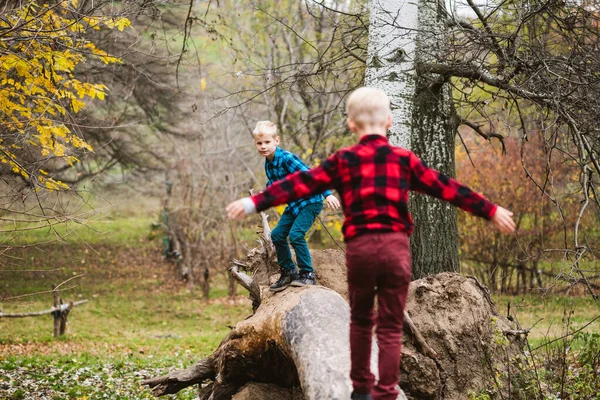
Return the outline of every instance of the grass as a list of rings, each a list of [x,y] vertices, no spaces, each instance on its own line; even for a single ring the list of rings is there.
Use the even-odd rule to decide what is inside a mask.
[[[157,219],[150,216],[145,215],[114,219],[110,217],[95,217],[83,223],[70,221],[36,229],[28,230],[41,225],[23,223],[7,225],[3,224],[3,229],[17,229],[10,239],[10,244],[17,246],[56,242],[70,244],[87,243],[91,244],[118,245],[124,243],[131,243],[131,232],[139,232],[144,231],[150,233],[150,229]],[[138,244],[144,243],[141,239]]]
[[[529,337],[531,345],[535,347],[555,338],[578,329],[600,315],[600,302],[596,302],[589,296],[571,297],[567,296],[551,295],[543,296],[536,294],[521,296],[493,296],[500,313],[506,315],[510,304],[510,315],[516,319],[522,328],[532,328]],[[584,329],[588,332],[600,332],[600,318]]]
[[[227,296],[225,273],[215,273],[209,300],[201,298],[200,290],[190,291],[188,285],[175,280],[175,266],[162,259],[161,235],[149,239],[151,217],[122,216],[105,225],[111,232],[106,235],[82,234],[87,243],[54,243],[31,247],[18,247],[11,250],[4,266],[0,270],[0,310],[5,313],[36,311],[51,308],[53,296],[48,291],[52,285],[74,278],[62,285],[61,297],[66,301],[88,299],[88,303],[73,309],[69,316],[66,337],[53,339],[53,324],[51,315],[14,319],[0,318],[0,399],[93,399],[98,398],[139,399],[152,398],[149,390],[139,387],[143,377],[164,374],[171,368],[185,368],[211,353],[233,325],[251,313],[250,302],[241,297],[231,300]],[[195,390],[189,389],[179,393],[175,398],[186,399],[195,397]],[[48,239],[36,233],[27,237],[28,242]],[[24,294],[35,294],[20,298]]]

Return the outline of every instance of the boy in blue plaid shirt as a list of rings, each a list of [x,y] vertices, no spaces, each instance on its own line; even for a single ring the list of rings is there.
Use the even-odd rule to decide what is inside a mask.
[[[288,204],[275,228],[271,233],[271,237],[276,250],[278,263],[281,269],[281,276],[269,289],[274,292],[279,292],[291,285],[296,286],[315,285],[315,278],[311,256],[305,238],[306,234],[323,208],[323,198],[330,208],[337,209],[341,206],[338,199],[328,190],[322,194],[294,201]],[[260,155],[265,158],[265,171],[268,179],[267,186],[272,184],[298,171],[309,171],[308,167],[294,154],[278,147],[280,141],[276,125],[269,121],[259,121],[253,132],[256,147]],[[288,238],[295,251],[299,272],[296,272],[296,266],[293,261],[290,248],[288,244]]]

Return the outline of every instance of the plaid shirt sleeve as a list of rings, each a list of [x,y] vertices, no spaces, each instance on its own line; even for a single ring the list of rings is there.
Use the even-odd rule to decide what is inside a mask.
[[[309,168],[299,157],[292,153],[289,153],[289,156],[285,158],[283,162],[286,168],[290,174],[300,171],[309,171]],[[330,190],[326,190],[323,194],[324,198],[332,194]]]
[[[337,182],[337,155],[335,154],[313,169],[309,169],[298,157],[298,161],[307,169],[300,169],[283,179],[274,183],[262,192],[251,197],[256,206],[257,212],[263,211],[271,207],[290,202],[309,195],[319,193],[324,191],[335,186]],[[332,193],[328,190],[326,192]]]
[[[449,202],[454,205],[466,211],[489,220],[496,212],[497,206],[481,195],[473,191],[469,188],[461,184],[456,180],[428,167],[424,162],[411,152],[409,161],[411,174],[411,189],[418,192],[424,193]]]

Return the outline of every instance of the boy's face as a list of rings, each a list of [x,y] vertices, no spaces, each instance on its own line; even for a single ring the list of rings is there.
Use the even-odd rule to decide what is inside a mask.
[[[275,136],[268,134],[259,134],[254,136],[255,144],[256,148],[260,155],[270,160],[273,160],[275,152],[280,140],[279,136]]]

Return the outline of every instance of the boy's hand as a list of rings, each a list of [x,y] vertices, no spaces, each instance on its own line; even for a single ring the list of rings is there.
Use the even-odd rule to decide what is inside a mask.
[[[241,198],[229,204],[226,208],[227,213],[229,218],[232,219],[242,219],[246,215],[244,206],[244,202]]]
[[[513,214],[512,212],[502,207],[498,206],[496,211],[494,215],[490,221],[495,225],[497,229],[504,233],[511,233],[516,229],[516,225],[512,218]]]
[[[328,207],[333,209],[336,210],[340,207],[340,203],[338,199],[333,195],[330,195],[325,198],[325,201]]]

